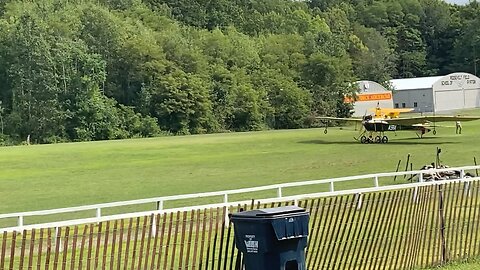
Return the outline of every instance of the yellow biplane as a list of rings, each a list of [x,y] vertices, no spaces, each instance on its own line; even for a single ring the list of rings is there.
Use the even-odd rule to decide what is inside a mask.
[[[361,118],[349,118],[327,117],[315,117],[326,124],[324,133],[327,134],[328,124],[329,121],[346,121],[350,122],[361,123],[362,127],[360,131],[360,135],[354,139],[363,143],[388,143],[389,139],[384,132],[395,132],[399,130],[408,130],[415,131],[419,138],[423,138],[424,135],[432,130],[434,135],[436,135],[437,122],[454,122],[479,120],[480,117],[476,116],[459,116],[437,115],[428,115],[405,117],[400,117],[401,113],[414,111],[411,109],[406,108],[402,109],[388,109],[377,107],[373,109],[375,114],[365,116]]]

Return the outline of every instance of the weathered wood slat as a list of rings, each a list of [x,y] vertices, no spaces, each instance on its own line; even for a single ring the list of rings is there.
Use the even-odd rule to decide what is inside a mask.
[[[394,242],[394,234],[396,226],[396,223],[398,219],[399,209],[403,207],[404,198],[405,194],[405,189],[400,191],[394,191],[393,195],[393,199],[389,206],[390,210],[387,216],[388,220],[386,229],[384,231],[383,237],[385,242],[385,246],[380,253],[380,257],[381,259],[378,265],[378,269],[388,269],[388,264],[390,256],[390,252]]]
[[[212,231],[213,236],[212,249],[211,255],[212,259],[211,258],[212,264],[212,265],[210,269],[215,269],[215,263],[217,259],[215,257],[217,245],[218,238],[219,222],[218,223],[220,211],[218,207],[215,212],[216,213],[214,221],[215,223],[215,228],[213,233]]]
[[[206,269],[203,259],[203,258],[207,257],[202,255],[204,255],[205,237],[206,235],[207,217],[206,210],[204,212],[203,210],[203,215],[202,230],[202,234],[200,242],[200,247],[199,260],[198,258],[199,264],[198,269]]]
[[[125,223],[123,219],[121,220],[120,220],[119,239],[118,243],[119,247],[117,253],[117,268],[115,269],[120,270],[121,268],[121,263],[123,246],[124,230]]]
[[[148,269],[148,264],[150,256],[151,256],[150,251],[152,238],[153,232],[155,228],[155,217],[152,213],[152,215],[150,215],[148,224],[147,225],[147,232],[148,230],[147,238],[146,249],[144,263],[144,268],[145,270]]]
[[[135,230],[133,244],[133,248],[131,258],[131,265],[130,269],[138,269],[135,267],[137,251],[138,239],[140,227],[140,218],[139,216],[136,220],[135,226]],[[126,257],[130,257],[129,253],[127,253]]]
[[[126,245],[125,250],[124,263],[123,262],[124,268],[122,269],[127,270],[128,268],[128,264],[129,256],[130,258],[129,252],[131,237],[133,222],[133,218],[130,218],[129,221],[128,229],[127,230],[127,234]]]
[[[374,269],[377,264],[378,254],[379,250],[381,249],[382,245],[380,244],[382,240],[382,234],[385,230],[385,219],[389,208],[391,208],[390,201],[391,197],[391,193],[382,193],[379,199],[378,206],[379,204],[379,213],[375,221],[375,225],[373,229],[373,235],[372,240],[369,245],[367,251],[368,256],[365,263],[365,269]]]
[[[53,268],[54,270],[58,269],[58,263],[60,250],[61,240],[62,228],[60,227],[61,228],[57,228],[55,238],[56,236],[55,245],[55,252],[54,257]]]
[[[181,234],[179,246],[180,251],[179,249],[178,265],[178,269],[183,269],[183,265],[184,261],[183,256],[184,256],[185,236],[186,232],[187,216],[188,212],[186,211],[185,211],[181,214],[183,215],[180,221],[181,230]]]
[[[125,229],[125,222],[122,218],[122,220],[120,220],[120,227],[118,235],[118,242],[117,261],[117,270],[121,270],[120,269],[122,266],[122,260],[123,242],[123,236]]]
[[[146,229],[148,225],[148,216],[145,216],[143,220],[142,226],[142,230],[140,242],[140,248],[139,250],[137,268],[135,269],[142,269],[142,262],[143,258],[145,241]]]
[[[185,262],[185,269],[189,269],[190,265],[191,250],[192,244],[193,246],[192,240],[194,227],[195,221],[195,210],[191,210],[190,214],[189,225],[189,229],[187,242],[187,246]]]
[[[28,270],[31,270],[33,266],[34,249],[35,245],[35,229],[32,229],[31,232],[30,238],[29,253],[28,266]]]
[[[224,266],[223,270],[232,269],[233,269],[233,265],[234,253],[235,249],[234,246],[232,246],[230,242],[234,242],[232,238],[232,229],[233,225],[231,222],[229,217],[227,217],[228,226],[227,230],[226,239],[225,249],[226,248],[225,252],[226,256],[224,258]],[[229,213],[232,213],[232,207],[229,207]]]
[[[171,212],[168,226],[168,231],[166,239],[165,250],[165,258],[163,264],[163,269],[167,270],[168,261],[169,257],[168,257],[170,245],[170,242],[172,234],[173,221],[174,213],[172,213]]]
[[[84,269],[83,266],[84,254],[85,250],[85,246],[87,235],[88,227],[86,224],[83,229],[82,237],[81,241],[80,250],[79,260],[78,269]]]
[[[177,238],[179,233],[180,227],[180,219],[181,215],[180,212],[177,212],[175,216],[176,216],[175,226],[173,232],[173,236],[172,251],[170,268],[168,269],[174,269],[176,258],[177,242]]]
[[[416,261],[418,254],[419,249],[418,246],[423,233],[423,223],[426,210],[427,201],[426,200],[427,197],[424,191],[423,193],[421,188],[418,188],[418,192],[416,198],[414,198],[414,203],[418,205],[417,210],[414,217],[415,218],[413,242],[411,244],[409,261],[408,262],[409,267],[412,268],[416,265]]]
[[[93,241],[94,229],[94,225],[92,224],[90,224],[89,229],[88,250],[87,253],[87,261],[86,266],[87,264],[87,270],[89,270],[91,266],[92,262]]]
[[[118,224],[118,220],[115,220],[112,234],[112,241],[110,255],[110,270],[112,270],[114,269],[115,259],[116,241],[117,237]],[[121,246],[119,246],[119,250],[121,250]]]
[[[68,249],[68,245],[70,233],[70,227],[66,227],[65,230],[64,240],[63,244],[63,248],[62,253],[63,253],[62,260],[62,268],[60,269],[64,270],[66,269],[67,261]]]
[[[217,225],[218,224],[220,223],[219,227],[220,229],[219,248],[218,257],[217,262],[218,260],[218,265],[217,270],[221,270],[222,262],[224,261],[222,256],[226,257],[228,253],[224,255],[224,250],[226,251],[227,247],[224,248],[224,243],[226,242],[225,235],[225,219],[227,212],[227,208],[223,206],[221,213],[221,215],[217,221]]]
[[[478,241],[480,218],[479,204],[480,190],[480,182],[475,180],[474,184],[475,188],[473,193],[475,196],[475,201],[474,205],[475,211],[474,209],[473,220],[474,220],[473,229],[474,234],[472,237],[473,241],[471,245],[473,250],[473,252],[469,255],[475,257],[479,255],[478,251],[477,250]]]
[[[338,244],[336,250],[335,255],[332,256],[333,260],[329,265],[334,269],[339,269],[339,266],[344,258],[346,257],[345,248],[348,243],[350,234],[352,227],[351,222],[355,214],[355,196],[348,196],[345,206],[347,209],[343,211],[347,213],[343,219],[342,217],[342,223],[338,225],[342,228],[340,230]]]
[[[316,242],[315,245],[317,247],[317,251],[315,254],[314,259],[311,266],[314,269],[318,269],[321,262],[320,260],[323,253],[323,249],[325,246],[326,241],[323,239],[328,237],[328,234],[324,233],[322,233]],[[325,221],[320,223],[321,224],[318,229],[322,231],[323,232],[328,231],[322,229],[327,228],[326,224],[330,224],[333,217],[332,212],[333,206],[335,203],[337,199],[337,197],[334,198],[327,198],[325,203],[327,208],[325,210],[325,214],[322,216],[326,216]]]
[[[101,221],[98,225],[97,232],[96,246],[95,250],[94,263],[94,270],[98,269],[99,257],[101,244],[102,236],[102,232],[103,224]]]
[[[196,211],[196,215],[195,230],[195,238],[193,251],[192,268],[193,269],[198,269],[196,264],[197,254],[199,243],[199,238],[201,226],[201,211],[199,210]]]
[[[468,197],[469,199],[466,207],[468,208],[467,226],[466,231],[467,236],[464,248],[465,252],[464,256],[465,255],[464,259],[468,258],[468,255],[472,253],[472,249],[471,245],[474,233],[473,228],[473,214],[474,204],[476,196],[474,192],[476,182],[473,182],[469,187],[468,193],[469,191]]]
[[[324,261],[323,260],[323,265],[321,269],[330,269],[331,263],[333,257],[335,246],[339,240],[338,238],[340,230],[341,230],[341,223],[345,214],[345,209],[343,200],[347,197],[341,196],[336,208],[337,208],[336,215],[335,220],[333,224],[333,229],[331,233],[329,233],[330,237],[327,241],[328,243],[326,247]]]
[[[45,259],[45,270],[48,270],[50,265],[50,260],[51,254],[52,242],[51,229],[50,227],[47,231],[47,249]]]
[[[435,190],[431,187],[427,187],[429,188],[424,188],[422,189],[425,194],[427,201],[427,207],[424,218],[424,231],[420,247],[419,259],[417,261],[420,267],[426,267],[428,263],[428,257],[426,257],[427,245],[429,234],[431,230],[430,220],[432,219],[432,213],[435,213],[434,206],[435,208],[434,194]]]
[[[37,265],[36,269],[39,270],[41,269],[41,265],[43,250],[44,230],[42,227],[40,230],[39,240],[38,243],[39,243],[37,257]],[[79,269],[83,269],[81,268],[79,267]]]
[[[75,264],[76,248],[77,239],[78,233],[78,226],[75,226],[74,229],[72,247],[72,253],[70,263],[70,269],[74,269]],[[66,251],[65,253],[67,253]]]
[[[109,243],[110,225],[111,222],[107,220],[105,230],[103,234],[104,235],[103,239],[102,256],[101,269],[104,270],[106,269],[107,263],[107,256]]]
[[[27,235],[27,231],[25,230],[24,230],[22,235],[21,248],[20,247],[21,251],[19,261],[19,270],[23,270],[23,267],[25,255],[26,239]]]
[[[369,234],[372,228],[372,219],[374,218],[377,205],[376,203],[378,194],[370,194],[369,198],[366,198],[364,202],[365,206],[364,224],[363,221],[360,229],[360,233],[361,237],[358,238],[357,244],[355,250],[355,260],[352,267],[363,267],[364,259],[365,259],[366,247],[368,243],[369,239]]]
[[[12,237],[11,246],[9,262],[9,270],[13,270],[15,258],[16,241],[16,237],[17,233],[15,232],[13,232]]]
[[[155,235],[153,241],[153,243],[152,252],[150,256],[151,258],[150,268],[148,268],[148,264],[146,264],[146,268],[144,269],[148,269],[153,270],[155,265],[155,261],[157,250],[158,241],[159,235],[160,222],[161,222],[159,213],[158,215],[154,215],[153,218],[155,222],[154,227],[155,225],[154,231]]]
[[[7,236],[8,236],[7,232],[4,232],[3,235],[2,240],[2,244],[0,256],[0,270],[4,270],[5,260],[6,249],[7,243]]]
[[[366,220],[368,213],[372,207],[373,203],[371,203],[372,198],[371,194],[364,194],[361,204],[361,214],[359,218],[359,222],[356,227],[357,227],[355,235],[353,239],[355,239],[353,244],[351,245],[353,254],[348,265],[348,269],[355,268],[358,263],[361,256],[361,252],[359,250],[362,244],[362,237],[366,232],[363,227],[363,225]]]
[[[157,265],[156,269],[160,269],[161,263],[162,262],[161,260],[163,252],[163,242],[165,238],[165,234],[167,223],[167,214],[163,214],[162,229],[162,231],[160,235],[158,253],[158,258]]]
[[[213,213],[214,209],[212,207],[209,212],[209,223],[208,221],[209,227],[208,232],[207,243],[207,247],[205,259],[205,269],[209,269],[210,256],[211,244],[212,235],[213,227]]]

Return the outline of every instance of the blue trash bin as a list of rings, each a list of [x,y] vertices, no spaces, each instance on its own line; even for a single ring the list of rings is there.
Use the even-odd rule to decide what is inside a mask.
[[[305,250],[307,243],[309,215],[304,208],[293,206],[284,207],[261,209],[236,213],[231,215],[231,220],[234,224],[235,242],[237,248],[242,252],[244,259],[245,270],[306,270],[305,257]]]

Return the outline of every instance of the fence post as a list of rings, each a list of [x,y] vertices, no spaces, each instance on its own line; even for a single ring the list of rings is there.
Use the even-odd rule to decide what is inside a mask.
[[[444,202],[444,198],[443,189],[444,185],[438,185],[439,199],[439,208],[438,206],[440,223],[439,225],[441,245],[441,253],[442,263],[446,263],[448,259],[447,254],[446,242],[445,231],[445,221]]]
[[[334,183],[332,180],[330,183],[330,192],[334,192],[335,191],[334,188]]]
[[[413,203],[416,203],[417,201],[418,190],[418,186],[415,186],[413,196]]]
[[[21,214],[20,216],[18,216],[17,226],[19,227],[19,231],[22,231],[22,228],[24,224],[24,218]]]
[[[158,214],[152,214],[153,218],[152,217],[152,222],[150,230],[151,230],[151,235],[155,235],[156,233],[156,218]]]
[[[362,206],[362,193],[358,193],[356,194],[357,198],[357,210],[360,210]]]
[[[97,208],[96,211],[96,217],[97,219],[101,218],[101,208]]]
[[[224,201],[223,201],[226,205],[228,202],[228,194],[224,194]]]
[[[278,198],[282,198],[282,187],[278,187],[277,192],[277,196]]]
[[[375,175],[374,180],[375,187],[379,187],[379,185],[378,176],[376,176]]]
[[[423,175],[423,174],[421,171],[418,176],[418,182],[424,182]]]
[[[60,237],[61,239],[61,235],[59,235],[59,227],[55,227],[55,240],[52,242],[57,243],[57,240],[56,239]],[[62,241],[60,241],[62,240],[58,241],[58,248],[59,252],[62,252],[63,251],[62,246]]]
[[[469,197],[471,196],[470,187],[470,183],[472,182],[465,182],[464,185],[464,194],[468,196]]]
[[[163,210],[163,200],[159,201],[157,201],[156,209],[159,210]]]

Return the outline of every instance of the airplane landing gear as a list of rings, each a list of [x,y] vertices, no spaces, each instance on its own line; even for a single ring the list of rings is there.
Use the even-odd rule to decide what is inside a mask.
[[[360,141],[362,144],[377,143],[381,143],[385,144],[388,143],[389,140],[387,136],[381,136],[379,135],[374,137],[372,136],[367,137],[367,136],[364,135],[360,137]]]

